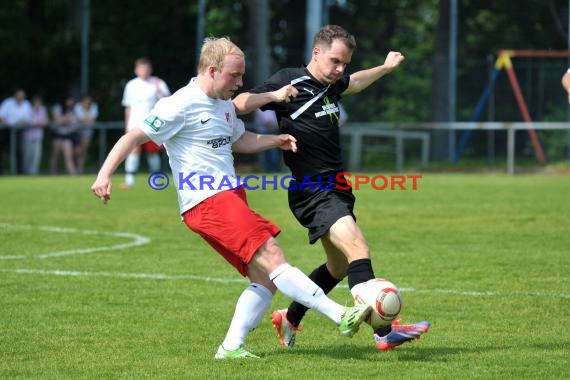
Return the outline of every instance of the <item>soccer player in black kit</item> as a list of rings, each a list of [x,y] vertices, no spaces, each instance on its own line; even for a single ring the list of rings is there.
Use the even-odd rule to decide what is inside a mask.
[[[296,68],[287,68],[280,70],[259,86],[237,96],[233,101],[238,114],[248,113],[259,107],[263,110],[275,110],[281,132],[293,135],[297,140],[298,153],[284,151],[284,162],[291,170],[294,180],[290,183],[288,193],[289,207],[299,222],[308,229],[309,241],[311,245],[320,239],[327,258],[325,263],[313,270],[309,277],[327,293],[348,276],[348,285],[353,295],[358,294],[358,287],[375,277],[372,267],[369,248],[353,212],[355,197],[342,174],[345,170],[342,159],[339,128],[339,102],[342,96],[362,91],[377,80],[397,68],[405,57],[399,52],[389,52],[383,64],[378,66],[348,74],[346,70],[356,46],[355,38],[340,26],[328,25],[320,29],[314,38],[311,59],[308,65]],[[388,350],[419,337],[429,329],[430,323],[426,321],[410,324],[401,324],[396,320],[392,325],[376,329],[373,333],[376,347],[380,350]],[[307,310],[304,305],[294,302],[287,309],[277,310],[271,314],[273,324],[284,347],[291,348],[295,343],[296,332],[300,330],[300,322]],[[266,94],[287,85],[291,86],[291,97],[288,102],[277,103]]]

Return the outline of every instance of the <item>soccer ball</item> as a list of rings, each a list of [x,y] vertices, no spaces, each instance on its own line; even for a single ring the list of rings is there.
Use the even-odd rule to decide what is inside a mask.
[[[374,329],[384,326],[390,325],[393,320],[399,315],[402,306],[402,302],[399,290],[392,282],[380,278],[376,278],[368,281],[359,287],[358,294],[355,295],[355,302],[360,303],[366,303],[372,306],[373,310],[370,316],[366,321]]]

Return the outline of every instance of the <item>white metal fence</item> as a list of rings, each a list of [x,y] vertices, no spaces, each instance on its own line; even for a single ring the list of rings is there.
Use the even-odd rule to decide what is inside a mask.
[[[417,140],[421,142],[420,154],[422,166],[428,166],[430,158],[430,132],[437,130],[485,130],[506,131],[507,135],[506,145],[507,159],[507,165],[506,172],[512,176],[515,172],[515,140],[517,131],[525,131],[531,128],[535,130],[570,130],[570,122],[535,122],[531,123],[519,122],[490,122],[416,123],[349,123],[341,127],[341,135],[349,138],[348,165],[350,170],[355,170],[361,167],[364,142],[371,137],[380,137],[393,139],[393,148],[396,172],[403,170],[406,145],[407,140]],[[124,130],[124,123],[120,121],[112,122],[98,122],[92,127],[96,130],[97,148],[97,159],[100,166],[114,141],[109,141],[108,132],[112,130]],[[10,128],[9,139],[9,144],[1,144],[9,148],[9,174],[17,174],[17,129]]]
[[[570,122],[535,122],[531,123],[521,122],[454,122],[450,123],[442,122],[420,122],[416,123],[348,123],[341,128],[341,134],[350,137],[349,168],[359,168],[363,150],[363,142],[368,137],[390,137],[394,138],[396,171],[401,171],[404,163],[405,149],[405,139],[419,139],[421,143],[421,162],[425,167],[428,163],[430,156],[430,132],[436,130],[485,130],[506,131],[507,173],[512,176],[515,172],[515,140],[517,131],[526,131],[530,128],[537,130],[570,130]]]

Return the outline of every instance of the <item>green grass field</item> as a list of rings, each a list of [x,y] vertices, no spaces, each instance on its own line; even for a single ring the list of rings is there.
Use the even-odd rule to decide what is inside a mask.
[[[570,176],[441,175],[424,173],[416,191],[376,191],[368,187],[357,192],[357,217],[371,247],[376,276],[388,278],[402,288],[404,323],[426,319],[432,322],[432,330],[421,339],[386,353],[374,350],[370,328],[364,326],[352,340],[339,336],[333,323],[313,311],[308,314],[294,350],[280,348],[268,316],[250,336],[246,346],[263,360],[220,362],[212,358],[225,334],[236,300],[247,282],[180,222],[174,188],[155,192],[148,187],[144,175],[138,178],[138,188],[127,192],[116,189],[108,206],[102,206],[89,190],[93,177],[0,177],[0,379],[139,379],[143,378],[188,379],[443,379],[544,379],[567,378],[570,361],[570,186]],[[285,191],[250,191],[250,206],[282,227],[279,239],[291,263],[308,272],[325,259],[319,244],[308,246],[306,234],[288,211]],[[352,302],[345,282],[330,295],[341,304]],[[283,308],[289,301],[278,293],[272,307]]]

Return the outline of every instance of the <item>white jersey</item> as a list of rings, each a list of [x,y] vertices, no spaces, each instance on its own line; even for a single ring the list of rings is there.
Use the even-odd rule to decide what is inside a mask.
[[[154,77],[150,77],[145,80],[137,77],[131,80],[126,84],[123,95],[122,104],[125,107],[130,107],[130,113],[126,128],[128,130],[132,129],[146,117],[158,100],[166,96],[170,96],[170,90],[164,81]],[[154,83],[158,80],[157,84]]]
[[[14,97],[10,97],[3,101],[0,107],[0,116],[8,126],[14,127],[23,124],[30,124],[32,115],[32,108],[31,103],[27,100],[23,100],[22,102],[18,103]]]
[[[75,115],[80,121],[83,120],[88,117],[92,118],[97,119],[99,115],[98,105],[95,103],[91,103],[89,109],[86,110],[80,103],[76,103],[73,108],[73,111]]]
[[[190,209],[205,199],[219,192],[238,187],[238,181],[235,173],[232,149],[232,145],[245,131],[244,123],[237,117],[233,103],[229,100],[213,99],[207,96],[195,83],[194,77],[188,85],[175,92],[172,96],[160,100],[143,123],[138,125],[155,143],[164,145],[169,158],[173,181],[177,189],[179,205],[181,214]]]

